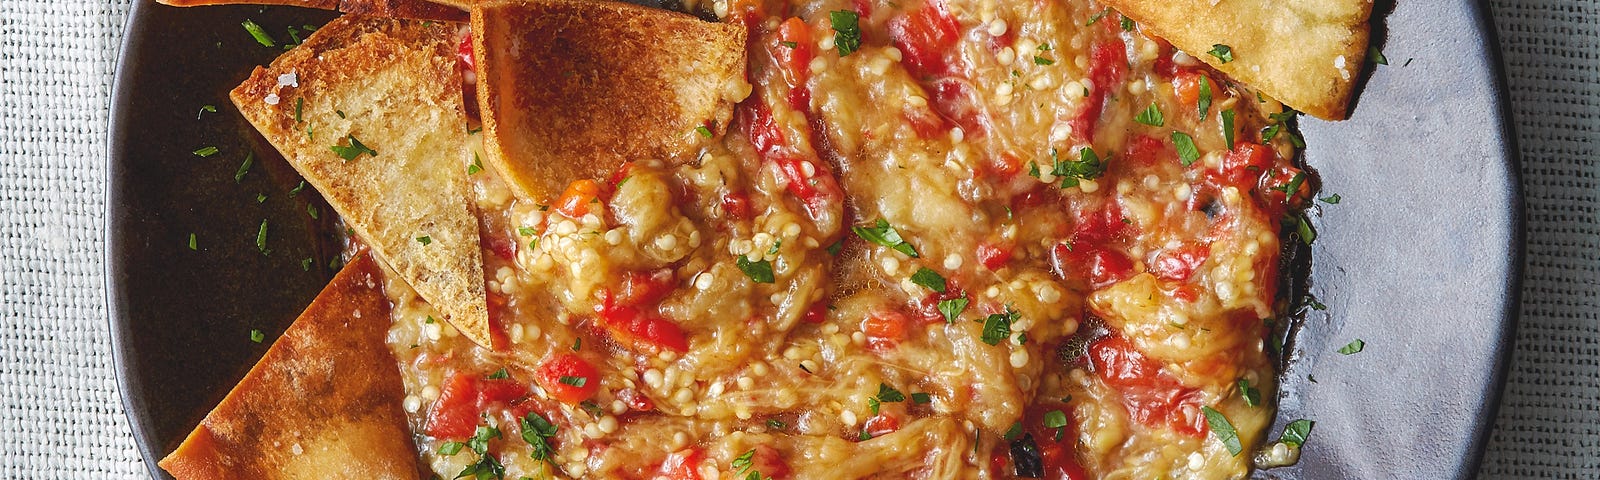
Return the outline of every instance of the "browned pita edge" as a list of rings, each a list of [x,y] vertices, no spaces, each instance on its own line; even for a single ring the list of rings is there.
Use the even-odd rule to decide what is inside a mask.
[[[1136,21],[1141,27],[1235,79],[1298,110],[1323,119],[1340,120],[1346,118],[1356,82],[1362,70],[1368,43],[1372,0],[1103,0],[1107,5]],[[1229,45],[1234,59],[1227,63],[1208,53],[1218,44]]]
[[[478,71],[478,94],[488,160],[522,197],[540,201],[560,192],[572,179],[601,177],[628,160],[649,158],[688,162],[699,141],[696,127],[709,126],[718,134],[725,130],[733,105],[751,91],[744,79],[746,30],[736,25],[706,22],[685,14],[615,2],[588,0],[500,0],[476,2],[471,14]]]
[[[397,18],[462,22],[467,21],[467,13],[464,6],[456,5],[448,1],[435,2],[424,0],[156,0],[160,4],[182,7],[235,4],[282,5],[340,11],[344,13]]]
[[[390,323],[390,308],[376,264],[366,255],[348,263],[252,369],[159,466],[179,480],[324,478],[420,479],[416,449],[402,404],[405,392],[397,364],[385,342]]]
[[[230,95],[239,110],[328,201],[345,222],[376,254],[459,331],[480,345],[491,345],[478,225],[466,176],[471,154],[456,54],[458,27],[437,23],[346,15],[330,22],[266,68],[259,68]],[[343,160],[330,146],[351,147],[350,135],[377,152]]]

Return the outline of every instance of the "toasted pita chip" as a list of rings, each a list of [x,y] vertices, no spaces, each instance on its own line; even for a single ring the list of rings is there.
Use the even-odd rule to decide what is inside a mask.
[[[743,76],[745,29],[731,24],[709,23],[685,14],[609,1],[579,0],[501,0],[477,2],[471,13],[479,78],[478,89],[488,159],[523,197],[541,201],[561,191],[571,180],[602,176],[628,160],[643,158],[692,160],[689,150],[701,140],[696,127],[709,126],[719,133],[725,129],[734,104],[751,91]]]
[[[327,200],[366,244],[464,335],[483,346],[491,346],[477,216],[469,199],[466,171],[471,160],[456,54],[457,27],[434,23],[346,15],[331,22],[266,68],[259,68],[230,95],[242,113]]]
[[[244,479],[321,479],[326,478],[415,479],[420,477],[415,445],[402,404],[405,394],[401,376],[385,342],[390,323],[389,307],[375,263],[365,255],[348,264],[240,382],[176,449],[158,464],[179,480]]]
[[[1372,0],[1102,0],[1106,4],[1139,23],[1141,28],[1169,41],[1179,49],[1206,62],[1235,79],[1261,91],[1296,109],[1323,119],[1338,120],[1346,118],[1355,82],[1361,71],[1367,48]],[[1225,45],[1231,50],[1232,60],[1227,62],[1209,53],[1217,45]]]
[[[157,0],[158,3],[181,7],[236,4],[284,5],[329,10],[335,10],[346,13],[385,17],[465,22],[467,15],[464,7],[447,1],[437,2],[422,0]]]

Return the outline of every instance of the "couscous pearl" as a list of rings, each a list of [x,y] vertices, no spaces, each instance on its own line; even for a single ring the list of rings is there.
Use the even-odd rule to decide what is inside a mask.
[[[440,392],[438,388],[432,385],[424,386],[420,393],[421,398],[428,401],[434,401],[438,399]]]
[[[420,410],[422,399],[415,395],[408,395],[403,402],[403,408],[410,413],[415,413]]]

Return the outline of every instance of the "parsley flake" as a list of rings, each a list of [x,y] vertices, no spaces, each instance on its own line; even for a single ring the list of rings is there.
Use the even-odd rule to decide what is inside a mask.
[[[346,137],[350,146],[334,145],[329,148],[345,161],[354,160],[362,154],[366,153],[374,157],[378,155],[376,151],[363,144],[351,134]]]
[[[255,343],[263,343],[265,337],[263,331],[256,329],[250,330],[249,336],[250,340]]]
[[[525,417],[519,420],[521,438],[532,447],[531,456],[535,461],[544,461],[550,459],[554,454],[554,448],[548,443],[548,439],[554,436],[557,432],[556,426],[535,412],[529,412]]]
[[[1368,58],[1375,64],[1380,65],[1388,65],[1388,60],[1376,46],[1369,46]]]
[[[276,41],[258,24],[247,18],[241,25],[254,39],[258,43],[265,47],[276,47]]]
[[[474,175],[481,172],[483,170],[483,166],[480,157],[477,152],[473,152],[473,162],[468,166],[467,173],[470,175]]]
[[[1199,89],[1197,105],[1199,113],[1199,120],[1204,121],[1213,102],[1213,93],[1210,81],[1206,75],[1199,76]]]
[[[702,125],[695,128],[695,132],[700,136],[705,139],[709,139],[713,138],[713,132],[707,127]]]
[[[1182,166],[1186,167],[1190,166],[1199,159],[1199,152],[1192,137],[1187,134],[1182,132],[1174,131],[1170,137],[1176,147],[1180,157],[1180,162]]]
[[[917,392],[912,394],[911,394],[910,398],[914,404],[928,404],[932,402],[931,394],[924,392]]]
[[[1253,387],[1248,379],[1241,378],[1237,382],[1241,395],[1247,406],[1252,407],[1256,407],[1260,405],[1260,392],[1258,388]]]
[[[1007,307],[1005,313],[991,314],[986,317],[982,331],[982,341],[987,344],[993,346],[1010,337],[1011,333],[1011,324],[1020,317],[1020,313]]]
[[[416,241],[422,245],[425,246],[431,245],[432,241],[431,236],[425,236],[416,237]]]
[[[859,49],[861,42],[861,31],[859,27],[859,14],[853,11],[842,10],[830,12],[830,21],[835,34],[835,45],[841,58],[847,56]]]
[[[964,297],[960,297],[952,299],[942,300],[937,303],[937,307],[948,323],[954,323],[969,305],[970,300]]]
[[[484,378],[491,380],[502,379],[508,379],[509,375],[508,371],[503,367]]]
[[[1139,123],[1150,126],[1159,127],[1164,125],[1164,116],[1157,103],[1151,103],[1146,109],[1136,116],[1135,120]]]
[[[1332,194],[1332,195],[1324,197],[1319,198],[1319,200],[1325,203],[1332,205],[1336,205],[1340,203],[1341,199],[1340,194]]]
[[[1338,353],[1345,355],[1352,355],[1363,351],[1365,345],[1364,341],[1358,338],[1338,349]]]
[[[213,105],[208,104],[202,106],[196,117],[198,121],[202,117],[204,113],[213,113],[217,112],[217,108]]]
[[[558,379],[559,383],[581,388],[587,384],[589,378],[580,376],[562,376]]]
[[[870,227],[856,226],[852,227],[852,231],[858,236],[867,241],[890,248],[912,258],[918,258],[919,255],[915,248],[904,240],[895,228],[890,225],[885,219],[876,220],[875,225]]]
[[[204,158],[209,157],[216,154],[220,151],[217,147],[213,146],[207,146],[198,149],[192,152],[195,155]]]
[[[1222,126],[1226,144],[1231,151],[1235,144],[1235,118],[1236,114],[1233,109],[1228,109],[1221,112]]]
[[[196,234],[190,233],[188,237],[187,247],[191,250],[197,251],[197,241]]]
[[[1234,427],[1222,413],[1208,406],[1202,406],[1202,412],[1205,417],[1214,437],[1223,444],[1232,455],[1237,456],[1243,449],[1242,444]]]
[[[264,219],[259,226],[255,242],[259,252],[263,255],[270,255],[271,251],[267,248],[268,228],[268,220]]]
[[[937,272],[926,267],[920,267],[911,277],[911,281],[918,285],[943,294],[947,288],[946,280]]]
[[[737,267],[748,277],[754,282],[770,284],[775,282],[773,267],[770,261],[765,259],[752,262],[746,255],[741,255],[736,260]]]
[[[1222,64],[1226,64],[1234,60],[1233,52],[1230,46],[1223,44],[1214,44],[1213,47],[1208,53],[1219,60]]]
[[[241,183],[243,179],[249,171],[252,166],[254,161],[253,152],[249,152],[237,170],[234,176],[236,183]]]
[[[1307,440],[1314,425],[1313,421],[1305,419],[1297,419],[1286,425],[1283,433],[1279,441],[1286,444],[1296,447],[1302,446]]]
[[[1106,172],[1106,163],[1099,158],[1092,148],[1086,146],[1080,150],[1079,160],[1073,161],[1059,159],[1057,149],[1051,148],[1051,159],[1054,164],[1052,171],[1053,175],[1060,178],[1060,188],[1069,188],[1079,186],[1081,180],[1090,180],[1101,177]]]

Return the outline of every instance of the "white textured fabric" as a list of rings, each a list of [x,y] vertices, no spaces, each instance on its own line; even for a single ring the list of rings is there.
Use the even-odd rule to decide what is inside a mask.
[[[139,458],[115,391],[102,273],[106,131],[112,74],[129,1],[73,0],[0,0],[0,205],[0,390],[0,478],[146,478],[146,467]],[[1600,4],[1591,0],[1492,1],[1516,117],[1527,197],[1528,251],[1523,310],[1508,387],[1481,473],[1485,478],[1594,478],[1600,475],[1600,151]]]

